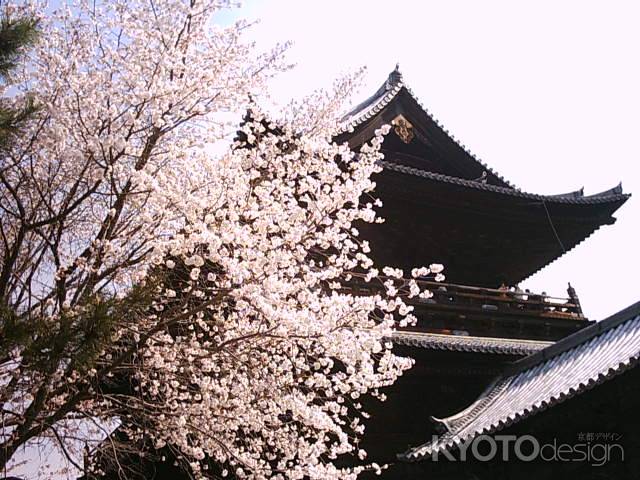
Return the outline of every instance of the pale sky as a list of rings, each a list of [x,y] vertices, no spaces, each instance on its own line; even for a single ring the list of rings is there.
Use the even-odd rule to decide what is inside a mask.
[[[288,55],[297,67],[274,82],[275,96],[282,99],[303,94],[317,87],[328,87],[339,74],[365,65],[368,69],[366,86],[355,101],[368,97],[381,84],[398,61],[406,82],[429,111],[472,152],[525,192],[556,194],[583,188],[587,195],[611,188],[622,181],[624,191],[636,194],[616,213],[617,224],[605,227],[521,286],[563,297],[569,280],[575,287],[588,317],[599,320],[640,299],[635,276],[640,267],[636,236],[637,221],[640,210],[640,60],[640,2],[552,1],[520,2],[506,1],[385,1],[247,1],[237,15],[262,19],[252,33],[262,48],[276,41],[292,40],[294,44]]]

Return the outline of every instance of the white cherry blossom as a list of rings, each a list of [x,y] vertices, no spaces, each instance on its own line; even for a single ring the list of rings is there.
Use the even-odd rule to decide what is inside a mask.
[[[388,340],[396,327],[416,322],[404,297],[429,296],[416,281],[405,282],[403,270],[374,263],[370,245],[359,237],[359,224],[381,222],[372,174],[379,171],[380,147],[389,127],[382,128],[357,152],[334,142],[340,114],[357,80],[353,75],[337,81],[332,92],[318,92],[268,116],[256,106],[265,99],[269,77],[286,68],[281,47],[262,53],[242,38],[246,23],[216,27],[214,14],[228,3],[210,0],[116,0],[105,2],[78,0],[42,15],[40,41],[16,80],[19,91],[30,92],[41,109],[21,141],[3,158],[0,191],[2,204],[0,257],[7,258],[0,276],[0,298],[25,321],[38,319],[41,330],[54,339],[67,339],[59,351],[37,353],[47,359],[45,373],[34,369],[25,346],[16,342],[10,363],[1,364],[3,381],[0,396],[15,407],[0,443],[3,467],[20,446],[46,436],[78,459],[85,444],[92,450],[96,474],[109,468],[109,458],[133,449],[146,456],[149,445],[199,479],[233,475],[239,478],[313,479],[354,478],[364,469],[380,471],[378,464],[337,467],[333,460],[347,455],[362,460],[367,456],[358,445],[367,413],[357,401],[365,394],[385,398],[380,389],[392,384],[413,362],[393,354]],[[440,264],[414,270],[413,277],[442,276]],[[6,8],[43,13],[46,5],[12,3]],[[353,282],[366,284],[368,289],[354,296]],[[94,330],[100,331],[99,349],[92,346]],[[93,428],[71,426],[80,417]],[[105,425],[116,433],[103,442]],[[93,330],[87,327],[88,318],[98,322]]]

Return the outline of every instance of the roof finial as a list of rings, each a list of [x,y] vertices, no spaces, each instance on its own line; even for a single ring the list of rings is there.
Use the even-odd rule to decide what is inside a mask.
[[[386,90],[389,90],[394,87],[401,83],[402,83],[402,75],[400,71],[399,70],[399,62],[397,62],[395,68],[389,75],[386,85]]]
[[[620,181],[618,185],[615,188],[614,186],[614,191],[616,194],[620,194],[623,193],[622,181]]]

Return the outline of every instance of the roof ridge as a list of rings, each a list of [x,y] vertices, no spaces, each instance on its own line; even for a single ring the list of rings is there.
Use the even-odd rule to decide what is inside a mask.
[[[337,134],[351,132],[357,127],[373,117],[381,111],[404,89],[419,108],[441,131],[471,159],[506,185],[502,187],[486,184],[490,187],[505,188],[517,192],[525,192],[507,180],[480,158],[473,153],[451,133],[421,101],[405,81],[397,63],[394,70],[390,72],[386,79],[374,94],[354,107],[342,117]],[[612,188],[595,194],[584,196],[584,187],[577,191],[553,195],[536,195],[540,198],[565,198],[569,200],[577,199],[593,200],[606,199],[624,196],[628,198],[631,194],[624,194],[622,188],[622,182]],[[473,182],[473,180],[461,179],[466,181]]]
[[[404,173],[443,181],[473,188],[522,197],[561,203],[583,203],[604,202],[616,199],[628,198],[632,194],[618,193],[613,193],[609,195],[573,196],[564,194],[556,195],[545,195],[530,193],[522,190],[483,183],[475,180],[470,180],[429,171],[385,160],[379,160],[378,163],[382,166],[386,168]]]
[[[342,124],[338,133],[349,132],[366,121],[379,112],[404,88],[412,99],[420,108],[436,125],[447,136],[470,157],[487,171],[503,182],[509,187],[518,190],[518,188],[494,170],[485,162],[474,154],[449,131],[423,104],[404,80],[398,64],[396,64],[395,69],[390,73],[385,81],[374,94],[362,102],[358,104],[343,116],[340,123]]]
[[[462,143],[447,129],[444,126],[429,110],[419,99],[417,96],[409,86],[405,84],[405,88],[411,97],[419,106],[433,121],[450,139],[468,155],[477,162],[489,172],[503,182],[509,187],[516,190],[521,190],[501,175],[480,158],[470,151],[465,144]]]

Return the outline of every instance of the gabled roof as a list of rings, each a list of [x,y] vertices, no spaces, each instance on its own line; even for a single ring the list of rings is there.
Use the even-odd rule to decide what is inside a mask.
[[[416,461],[427,458],[433,453],[451,450],[479,435],[493,433],[582,393],[636,366],[640,357],[640,301],[617,314],[580,331],[531,356],[514,363],[486,389],[476,401],[466,409],[452,416],[442,419],[434,419],[446,432],[437,440],[411,449],[398,456],[404,461]]]
[[[513,355],[529,355],[537,352],[553,344],[553,342],[505,338],[483,337],[464,335],[453,335],[405,331],[397,331],[392,335],[391,339],[394,344],[416,347],[426,349],[498,354]]]
[[[449,132],[421,103],[404,80],[397,64],[395,69],[389,75],[387,79],[373,95],[355,107],[342,117],[341,124],[343,132],[350,132],[363,127],[392,103],[405,100],[416,119],[417,123],[424,125],[432,136],[436,136],[439,143],[448,149],[452,153],[447,160],[462,164],[473,171],[486,172],[489,176],[489,181],[504,187],[515,188],[514,186],[472,153]]]
[[[603,225],[614,223],[613,213],[631,196],[624,193],[621,185],[593,195],[585,195],[583,189],[555,195],[542,195],[525,192],[515,187],[471,153],[460,143],[421,105],[396,68],[373,95],[346,114],[342,120],[342,131],[334,138],[338,142],[347,142],[355,149],[373,137],[375,130],[386,124],[395,125],[381,146],[385,157],[380,163],[384,170],[374,177],[377,195],[383,202],[381,216],[389,221],[385,224],[377,225],[368,238],[376,248],[377,262],[407,268],[417,264],[437,261],[446,265],[449,278],[454,282],[495,288],[503,282],[516,285],[579,244]],[[384,250],[389,243],[395,247]]]
[[[508,190],[519,196],[550,200],[575,199],[585,199],[575,203],[591,203],[597,199],[602,203],[614,201],[621,199],[627,199],[631,195],[623,193],[621,182],[615,187],[602,192],[588,196],[584,196],[584,188],[570,192],[552,195],[539,195],[522,192],[472,153],[449,132],[422,104],[404,80],[397,64],[385,81],[373,95],[356,106],[341,118],[341,128],[342,134],[353,133],[356,129],[363,128],[366,124],[379,115],[395,101],[399,101],[401,97],[408,99],[414,108],[413,112],[429,131],[432,135],[439,134],[442,140],[458,154],[448,160],[460,162],[473,166],[489,174],[487,181],[482,182],[478,179],[469,179],[439,174],[418,168],[413,168],[399,164],[392,159],[387,159],[380,163],[386,168],[390,168],[416,175],[440,179],[475,188],[485,188],[489,190],[493,187],[501,187],[503,192]]]

